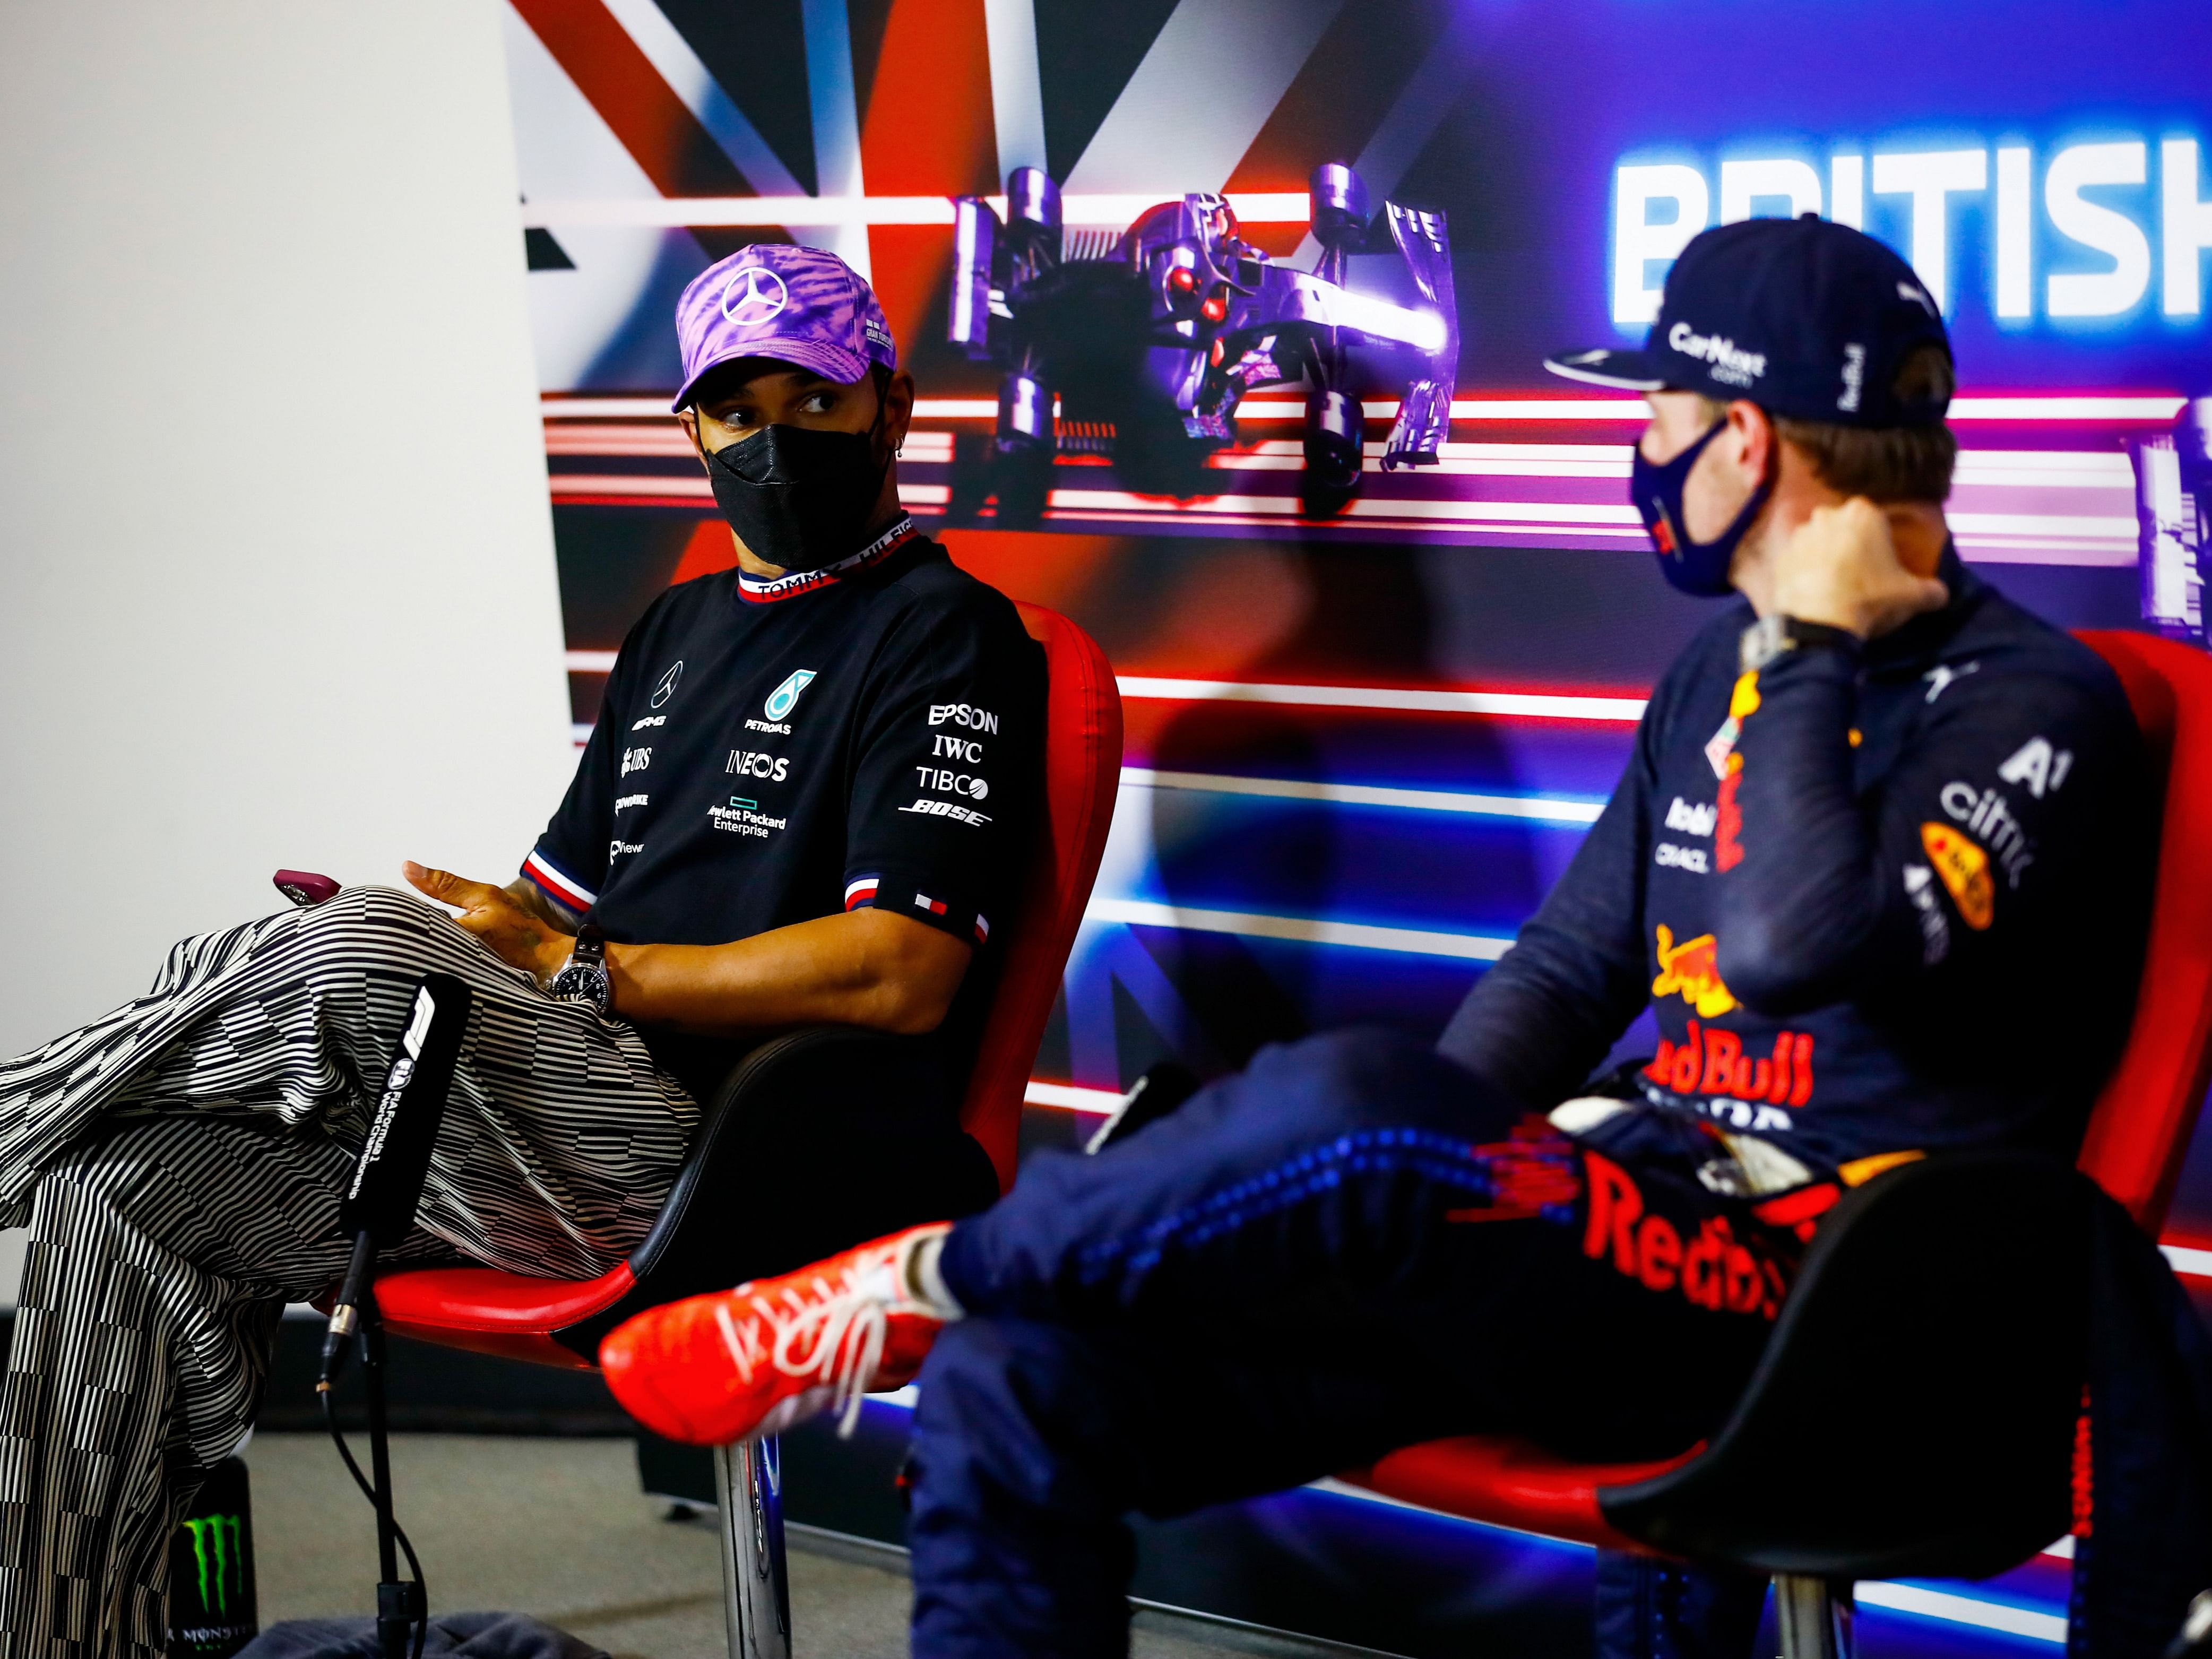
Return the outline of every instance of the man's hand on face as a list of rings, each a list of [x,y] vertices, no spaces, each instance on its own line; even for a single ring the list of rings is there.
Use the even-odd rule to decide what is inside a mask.
[[[1818,508],[1784,543],[1774,566],[1773,609],[1804,622],[1842,628],[1865,640],[1883,634],[1920,613],[1941,608],[1948,599],[1948,589],[1942,581],[1913,574],[1899,562],[1885,511],[1861,496]]]
[[[434,900],[460,911],[454,920],[504,962],[533,974],[541,984],[548,983],[568,959],[574,940],[522,907],[502,888],[466,879],[444,871],[428,868],[410,861],[403,865],[403,875],[416,889]]]

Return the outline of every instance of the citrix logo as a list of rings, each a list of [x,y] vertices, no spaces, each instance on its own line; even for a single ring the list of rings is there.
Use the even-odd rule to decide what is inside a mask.
[[[191,1535],[198,1572],[198,1589],[202,1609],[221,1613],[228,1613],[228,1597],[233,1579],[242,1594],[244,1588],[244,1556],[242,1546],[242,1519],[239,1515],[216,1515],[185,1520],[182,1525]]]
[[[726,769],[726,774],[761,778],[780,782],[787,781],[789,758],[752,751],[732,750]]]

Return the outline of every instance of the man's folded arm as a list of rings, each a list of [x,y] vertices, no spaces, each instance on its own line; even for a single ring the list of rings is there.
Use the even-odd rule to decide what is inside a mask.
[[[1786,653],[1758,674],[1755,708],[1743,716],[1732,802],[1725,787],[1715,839],[1718,969],[1732,992],[1750,1008],[1780,1016],[1852,996],[1877,985],[1893,992],[1929,971],[1957,972],[1990,949],[2002,950],[2052,890],[2074,882],[2098,811],[2129,811],[2138,781],[2135,733],[2083,688],[2055,673],[2006,673],[1997,660],[1929,676],[1925,714],[1904,755],[1866,794],[1856,790],[1851,722],[1856,704],[1855,652],[1825,649]]]

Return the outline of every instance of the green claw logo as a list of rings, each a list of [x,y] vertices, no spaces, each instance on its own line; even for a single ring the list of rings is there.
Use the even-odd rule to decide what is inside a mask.
[[[187,1520],[182,1523],[191,1533],[198,1571],[201,1607],[220,1613],[228,1613],[228,1594],[233,1577],[242,1592],[244,1569],[240,1516],[218,1515]],[[213,1593],[210,1598],[210,1555],[213,1567]]]

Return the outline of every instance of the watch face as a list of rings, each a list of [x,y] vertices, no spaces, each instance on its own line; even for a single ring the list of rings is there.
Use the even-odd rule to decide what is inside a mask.
[[[571,963],[556,974],[549,988],[550,994],[557,998],[590,1001],[604,1012],[608,1002],[608,982],[605,969],[597,965]]]

